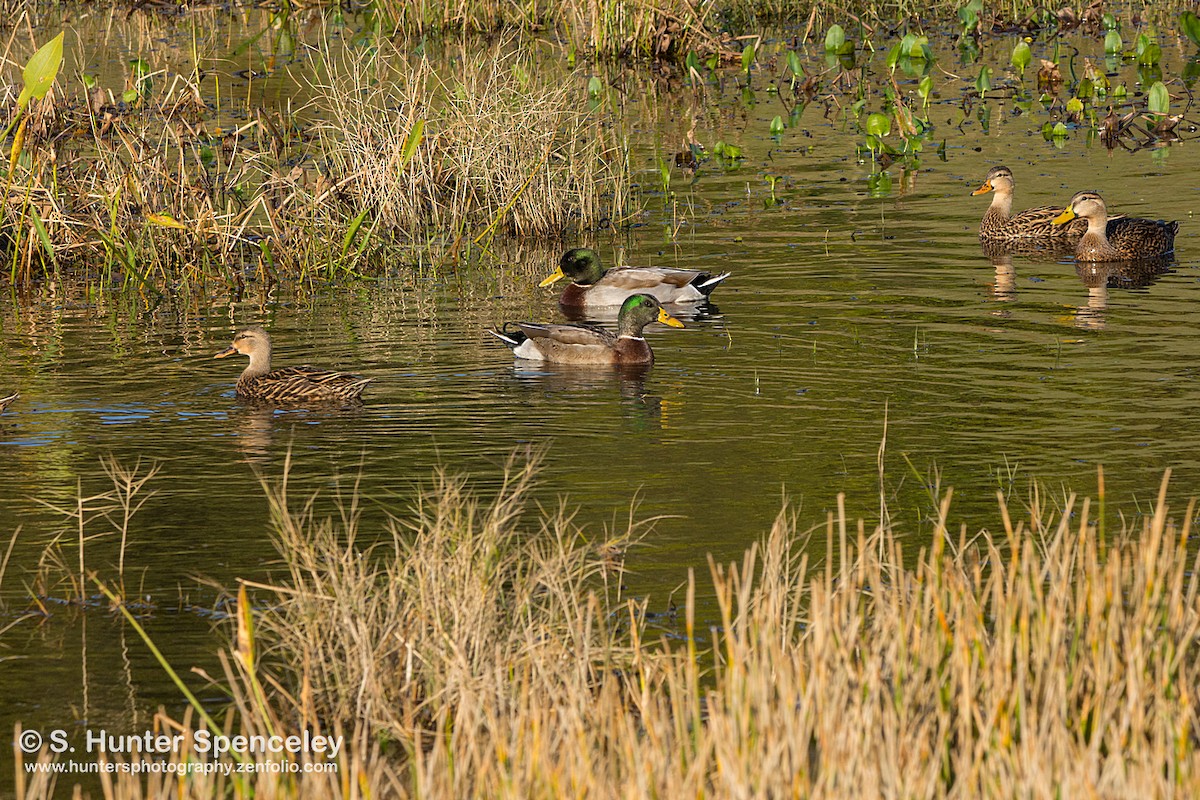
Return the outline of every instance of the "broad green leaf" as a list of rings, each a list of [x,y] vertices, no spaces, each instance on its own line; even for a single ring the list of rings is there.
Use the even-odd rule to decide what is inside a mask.
[[[1052,136],[1055,138],[1065,138],[1068,134],[1068,130],[1066,126],[1063,122],[1057,122],[1052,129]]]
[[[787,65],[793,76],[798,77],[803,76],[804,72],[799,56],[795,51],[788,51],[787,58]]]
[[[986,66],[982,66],[976,80],[975,85],[981,97],[985,96],[986,92],[992,88],[991,81],[991,68]]]
[[[833,53],[840,53],[846,42],[845,33],[840,25],[834,24],[829,29],[826,36],[824,45],[826,52]]]
[[[1082,113],[1084,106],[1083,102],[1077,97],[1073,97],[1066,103],[1066,109],[1069,114],[1078,114]]]
[[[29,204],[30,216],[37,236],[48,256],[53,263],[56,260],[55,251],[53,244],[47,233],[42,220],[35,204]]]
[[[594,99],[598,97],[602,94],[604,88],[604,84],[598,76],[593,76],[589,79],[587,88],[590,97]]]
[[[24,86],[18,99],[18,105],[22,110],[31,99],[42,99],[46,95],[54,81],[62,64],[64,32],[60,32],[55,38],[41,47],[28,61],[23,71]]]
[[[919,96],[921,97],[924,105],[928,105],[930,96],[933,88],[933,82],[931,76],[927,75],[920,80],[917,90]]]
[[[1023,76],[1026,67],[1030,64],[1032,57],[1031,49],[1028,44],[1022,40],[1017,43],[1014,48],[1011,57],[1011,63],[1020,73]]]
[[[342,250],[342,258],[346,257],[357,233],[370,210],[369,206],[361,211],[352,221],[345,235]]]
[[[879,113],[873,113],[868,116],[865,126],[865,132],[871,135],[881,137],[886,136],[890,133],[891,127],[891,119],[886,115]]]
[[[741,57],[743,69],[744,72],[749,73],[755,59],[756,53],[756,49],[753,43],[746,45],[743,49]]]
[[[894,70],[902,56],[902,44],[896,44],[891,49],[888,54],[886,61],[887,68]]]
[[[424,136],[425,121],[419,118],[406,137],[401,154],[401,167],[404,168],[409,164],[415,154],[417,148],[423,140]]]
[[[1161,115],[1165,115],[1169,113],[1170,101],[1169,93],[1164,84],[1160,81],[1153,84],[1148,91],[1147,96],[1147,106],[1149,111],[1154,114]]]
[[[1182,13],[1180,17],[1180,26],[1183,33],[1196,45],[1200,46],[1200,20],[1195,13],[1189,10]]]
[[[770,133],[775,136],[782,135],[786,127],[782,117],[777,115],[772,120],[770,124]]]

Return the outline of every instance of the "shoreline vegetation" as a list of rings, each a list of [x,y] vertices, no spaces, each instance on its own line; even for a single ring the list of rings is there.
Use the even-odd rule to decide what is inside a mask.
[[[324,7],[247,10],[240,18],[204,5],[175,19],[141,7],[98,9],[95,18],[125,42],[166,41],[169,53],[132,43],[128,64],[112,63],[74,26],[60,45],[62,67],[25,106],[10,89],[1,105],[7,116],[6,202],[0,205],[0,240],[6,260],[0,279],[18,287],[80,274],[106,287],[126,287],[154,296],[219,284],[241,291],[247,283],[312,282],[384,275],[409,266],[499,258],[492,249],[511,241],[578,243],[578,237],[630,227],[658,200],[679,231],[672,173],[692,174],[703,163],[737,171],[746,156],[741,145],[696,135],[695,111],[685,141],[642,142],[643,114],[660,115],[689,91],[702,103],[706,90],[734,83],[744,92],[765,91],[780,107],[769,134],[781,138],[813,103],[843,121],[856,159],[872,166],[871,196],[890,191],[889,165],[916,170],[922,149],[946,153],[928,113],[932,96],[988,123],[988,98],[1007,97],[1041,124],[1048,141],[1065,142],[1069,125],[1131,148],[1178,138],[1180,78],[1162,73],[1163,52],[1185,56],[1200,38],[1200,21],[1186,6],[1005,4],[985,10],[982,3],[864,4],[849,10],[820,4],[734,0],[718,5],[682,1],[514,4],[465,0],[447,5],[382,2],[351,13]],[[9,37],[4,59],[18,66],[56,33],[54,9],[38,9],[24,19],[30,32]],[[981,63],[981,39],[1019,35],[1053,51],[1040,68],[1019,39],[1008,66]],[[1064,34],[1104,42],[1105,66],[1076,69],[1070,49],[1055,45]],[[925,26],[943,40],[957,74],[937,69]],[[1136,65],[1137,77],[1111,84],[1105,73]],[[1182,84],[1195,81],[1195,60],[1183,67]],[[270,96],[253,88],[273,80],[282,83]]]
[[[539,470],[537,457],[509,462],[501,487],[486,500],[462,477],[439,472],[406,514],[379,530],[360,530],[354,493],[332,519],[317,515],[312,500],[291,497],[286,475],[264,483],[283,569],[281,581],[241,584],[220,684],[231,699],[229,710],[212,715],[198,703],[177,721],[159,712],[155,730],[184,737],[217,727],[225,734],[346,736],[335,774],[115,775],[104,779],[104,797],[558,797],[562,795],[604,797],[1186,797],[1200,794],[1200,601],[1192,502],[1181,512],[1166,505],[1168,472],[1150,514],[1106,532],[1102,473],[1099,504],[1071,495],[1051,500],[1035,487],[1021,509],[999,493],[995,525],[975,531],[951,526],[952,491],[942,495],[929,530],[918,535],[830,513],[824,525],[805,531],[788,507],[741,560],[691,575],[674,625],[651,619],[645,601],[621,596],[621,575],[650,529],[631,518],[628,529],[589,537],[574,524],[570,510],[534,508],[529,494]],[[54,778],[24,773],[23,759],[52,760],[47,750],[31,758],[17,752],[16,797],[26,800],[55,796]],[[714,596],[719,622],[704,631],[696,625],[697,594]],[[811,560],[811,541],[824,542],[825,559]]]

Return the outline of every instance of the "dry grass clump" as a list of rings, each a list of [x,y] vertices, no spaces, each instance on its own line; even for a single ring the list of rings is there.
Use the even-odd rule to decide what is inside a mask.
[[[1154,516],[1108,543],[1090,518],[1090,504],[1070,498],[1057,514],[1032,502],[1027,523],[1012,524],[1003,503],[1001,533],[949,534],[949,494],[932,537],[911,566],[896,530],[848,530],[844,518],[828,520],[826,562],[811,566],[793,520],[785,513],[739,566],[710,565],[720,622],[706,636],[694,629],[695,585],[689,587],[686,628],[680,641],[649,639],[637,604],[613,604],[614,592],[595,591],[600,565],[560,515],[534,523],[527,534],[515,533],[530,475],[527,469],[510,476],[492,504],[484,507],[459,481],[442,477],[408,524],[365,551],[335,526],[287,511],[285,491],[273,495],[292,583],[265,622],[315,714],[340,721],[369,720],[378,734],[403,744],[402,771],[415,796],[779,797],[1182,797],[1200,793],[1197,572],[1189,554],[1190,510],[1181,525],[1169,517],[1163,490]]]
[[[338,519],[320,519],[311,499],[294,507],[285,478],[267,490],[287,577],[266,607],[253,611],[244,588],[238,593],[236,645],[223,663],[232,703],[223,719],[156,720],[166,731],[353,732],[336,774],[256,773],[251,778],[125,776],[105,786],[106,797],[445,797],[807,797],[1011,798],[1016,797],[1174,798],[1200,796],[1200,653],[1200,563],[1191,545],[1192,505],[1178,522],[1168,511],[1165,478],[1153,514],[1111,540],[1074,495],[1052,510],[1033,492],[1025,521],[1014,523],[1001,495],[998,531],[949,531],[950,493],[914,559],[903,551],[909,537],[885,526],[872,532],[832,513],[823,531],[825,560],[809,563],[813,533],[801,534],[786,510],[738,565],[709,564],[715,624],[697,631],[697,580],[689,580],[682,628],[675,637],[651,637],[641,605],[619,597],[619,556],[635,529],[602,547],[592,546],[564,512],[525,513],[537,463],[511,464],[487,503],[462,479],[440,474],[407,517],[365,545],[353,494]],[[17,797],[23,800],[52,796],[54,784],[24,771],[18,755]]]
[[[351,218],[367,208],[385,231],[482,240],[497,230],[517,236],[556,236],[626,216],[629,190],[628,153],[601,115],[585,109],[579,86],[545,83],[527,59],[498,47],[460,60],[471,68],[449,70],[423,58],[410,58],[386,45],[373,53],[348,55],[328,85],[316,87],[315,104],[331,122],[321,126],[321,146],[338,209]]]
[[[548,238],[621,220],[628,214],[630,183],[627,149],[605,115],[584,108],[582,88],[535,78],[531,62],[498,46],[438,60],[406,59],[385,40],[376,48],[322,61],[326,72],[313,104],[302,110],[247,107],[225,95],[226,109],[210,107],[199,73],[173,76],[130,103],[102,89],[67,91],[58,87],[32,106],[27,135],[15,142],[0,208],[0,273],[19,283],[72,269],[100,275],[107,283],[128,283],[155,292],[182,279],[199,283],[216,277],[239,287],[248,279],[350,275],[413,254],[413,261],[457,255],[463,245],[488,245],[498,235]]]

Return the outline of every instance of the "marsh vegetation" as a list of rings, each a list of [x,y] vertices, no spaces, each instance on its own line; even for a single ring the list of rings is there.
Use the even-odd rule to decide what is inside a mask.
[[[62,23],[77,11],[33,6],[5,45],[11,80],[64,27],[62,66],[44,92],[7,94],[10,148],[0,230],[10,302],[0,309],[0,375],[22,398],[0,421],[7,548],[0,556],[0,658],[12,657],[4,724],[144,726],[181,733],[303,731],[345,734],[337,772],[246,777],[121,775],[86,787],[103,797],[350,796],[770,796],[1188,796],[1198,793],[1197,556],[1193,539],[1195,325],[1193,95],[1200,24],[1188,7],[954,3],[574,2],[416,4],[383,0],[362,8],[90,8],[75,26]],[[650,331],[659,363],[634,379],[517,367],[482,331],[512,319],[553,320],[558,303],[536,283],[573,246],[596,247],[606,264],[647,263],[732,273],[715,300],[669,338]],[[968,195],[997,163],[1013,168],[1020,206],[1067,202],[1078,189],[1097,188],[1120,214],[1183,219],[1176,255],[1151,269],[1086,268],[1032,254],[980,252],[975,234],[986,202]],[[243,407],[210,357],[246,324],[265,324],[290,364],[311,361],[375,378],[366,408],[288,411]],[[60,796],[69,782],[22,769],[49,752],[17,756],[14,783],[21,799]],[[512,459],[516,442],[546,447],[541,458]],[[67,711],[37,705],[68,685]],[[1064,489],[1096,485],[1095,503]]]

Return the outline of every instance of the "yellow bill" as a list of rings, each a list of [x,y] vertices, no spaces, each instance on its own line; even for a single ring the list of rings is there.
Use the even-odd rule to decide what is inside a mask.
[[[237,354],[238,351],[234,347],[230,347],[226,349],[215,354],[213,358],[222,358],[233,355]]]
[[[975,190],[970,194],[975,195],[980,195],[992,191],[993,187],[989,181],[985,181],[978,189]]]
[[[682,322],[669,314],[664,309],[660,308],[657,321],[672,327],[681,328],[685,327]]]
[[[1076,218],[1076,215],[1071,207],[1068,207],[1059,215],[1052,220],[1052,224],[1059,225],[1065,224]]]
[[[547,287],[566,277],[560,266],[550,275],[539,283],[539,288]]]

